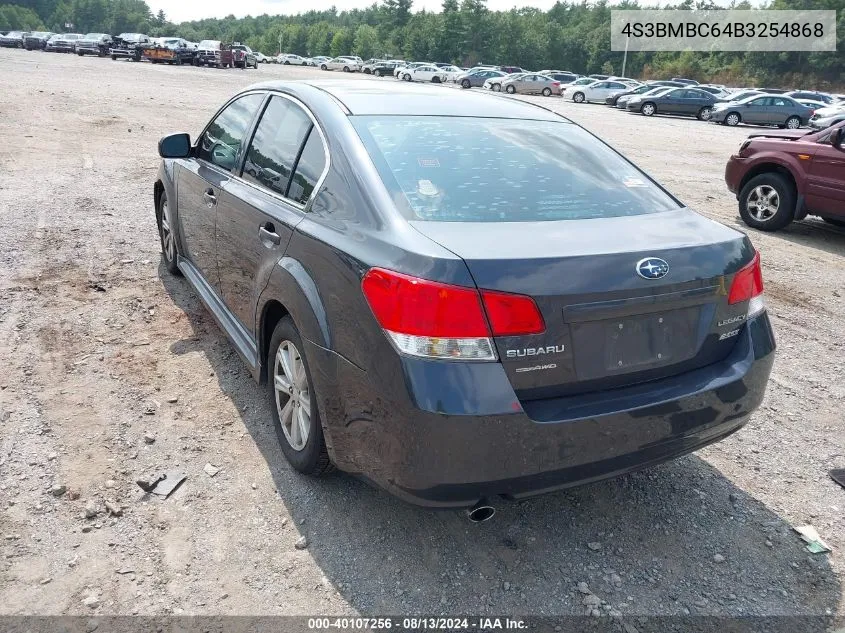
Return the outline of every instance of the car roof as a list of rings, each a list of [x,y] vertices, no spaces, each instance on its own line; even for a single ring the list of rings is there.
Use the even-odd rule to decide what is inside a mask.
[[[303,95],[305,86],[327,93],[354,115],[402,115],[465,116],[556,121],[568,121],[563,117],[542,107],[518,100],[501,98],[497,96],[478,92],[452,90],[434,85],[407,83],[385,85],[381,80],[349,80],[272,81],[254,85],[248,89],[280,90],[285,93],[292,89]]]

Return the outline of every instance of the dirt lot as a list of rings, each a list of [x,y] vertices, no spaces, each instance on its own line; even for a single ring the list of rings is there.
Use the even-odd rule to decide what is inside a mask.
[[[342,474],[317,482],[291,472],[277,446],[264,396],[186,282],[163,274],[151,200],[158,137],[175,130],[196,134],[229,94],[257,80],[325,75],[312,69],[263,66],[257,71],[181,68],[4,49],[0,53],[0,349],[0,613],[210,614],[433,613],[582,614],[597,595],[604,614],[845,614],[845,492],[827,477],[828,468],[845,466],[845,346],[845,234],[810,219],[775,235],[751,234],[762,255],[770,311],[780,347],[765,404],[745,429],[720,444],[647,472],[519,503],[502,502],[493,521],[474,526],[460,513],[417,510]],[[748,132],[687,120],[642,117],[606,108],[539,98],[623,150],[689,205],[726,224],[740,226],[734,201],[721,180],[725,161]],[[189,478],[168,500],[147,497],[134,482],[137,475],[160,469],[181,469]],[[812,523],[834,552],[810,556],[791,527]],[[222,469],[213,479],[202,470],[207,462]],[[123,509],[121,516],[109,516],[105,501]],[[302,534],[309,540],[305,550],[293,546]]]

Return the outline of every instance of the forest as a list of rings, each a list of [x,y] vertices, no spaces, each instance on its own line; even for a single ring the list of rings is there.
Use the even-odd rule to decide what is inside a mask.
[[[0,3],[0,29],[122,33],[143,32],[151,36],[174,35],[196,42],[206,38],[242,42],[267,55],[288,52],[306,56],[356,54],[364,58],[379,57],[450,62],[466,67],[479,63],[516,65],[535,70],[550,68],[586,73],[621,74],[623,53],[610,51],[610,4],[605,0],[575,2],[559,1],[547,11],[526,7],[502,11],[488,10],[485,0],[443,0],[441,11],[414,11],[413,0],[384,0],[362,9],[309,11],[300,14],[213,18],[174,24],[161,12],[154,16],[144,0],[16,0],[14,4]],[[697,53],[687,52],[629,53],[625,75],[643,78],[681,76],[730,85],[798,86],[839,91],[845,90],[845,56],[841,51],[821,53]],[[845,36],[845,0],[772,0],[765,9],[837,9],[839,43]],[[709,0],[684,0],[665,8],[690,9],[720,8]],[[634,0],[625,0],[612,6],[623,10],[643,8]],[[745,0],[733,3],[732,8],[747,9],[754,8]]]

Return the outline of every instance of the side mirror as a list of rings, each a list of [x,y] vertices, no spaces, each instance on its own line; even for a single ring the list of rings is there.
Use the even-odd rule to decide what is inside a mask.
[[[179,133],[166,136],[161,139],[158,144],[158,149],[159,155],[163,158],[185,158],[191,155],[191,144],[190,135],[185,133]]]
[[[838,149],[841,149],[842,139],[842,132],[843,128],[840,127],[833,130],[830,135],[829,139],[832,146]]]

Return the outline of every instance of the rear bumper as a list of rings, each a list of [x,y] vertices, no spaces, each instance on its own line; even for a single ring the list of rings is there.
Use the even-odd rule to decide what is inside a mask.
[[[385,366],[365,372],[325,349],[307,343],[308,354],[317,393],[325,394],[320,402],[330,453],[338,468],[361,476],[410,503],[434,507],[465,507],[487,496],[524,497],[620,475],[683,455],[723,438],[741,428],[762,400],[771,369],[775,343],[766,313],[748,322],[729,357],[720,363],[667,379],[600,393],[528,403],[519,403],[500,363],[444,363],[399,357],[400,369]]]

